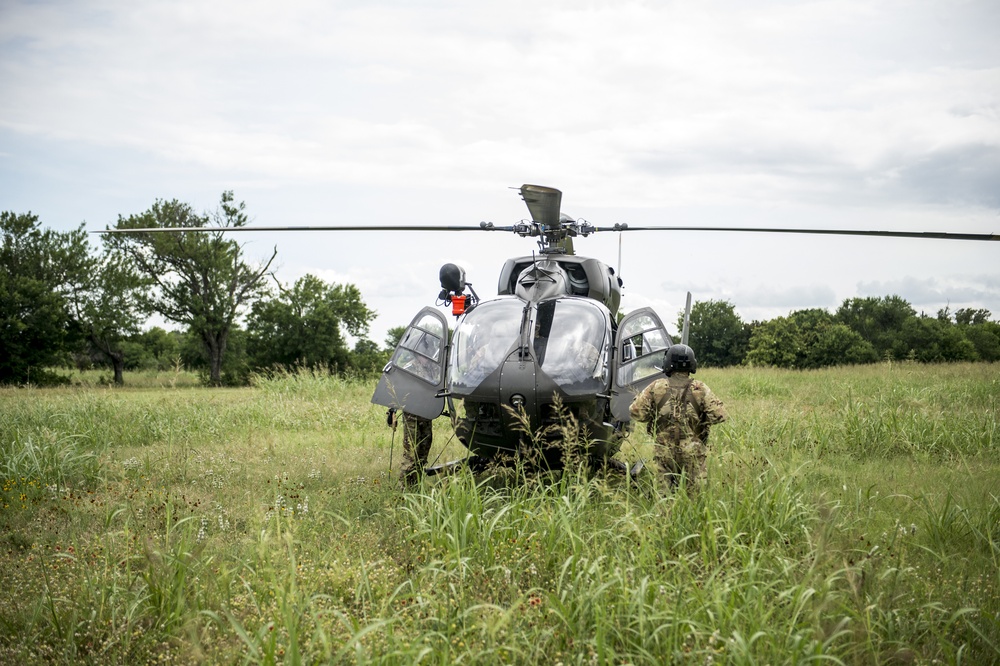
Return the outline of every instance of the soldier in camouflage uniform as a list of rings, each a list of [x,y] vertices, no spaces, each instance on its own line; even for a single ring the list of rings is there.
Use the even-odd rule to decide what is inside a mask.
[[[389,409],[389,423],[394,431],[401,419],[403,427],[403,450],[399,476],[401,484],[405,488],[415,485],[419,480],[428,459],[433,437],[432,421],[416,415]]]
[[[690,378],[697,366],[693,350],[685,345],[673,345],[666,351],[663,370],[668,378],[655,381],[637,396],[629,408],[633,420],[647,423],[647,432],[656,439],[655,459],[672,486],[679,485],[682,475],[686,475],[689,495],[694,495],[707,476],[706,460],[709,431],[710,426],[726,420],[727,414],[723,404],[704,383]]]
[[[390,409],[389,424],[395,430],[400,419],[403,426],[403,449],[400,470],[400,480],[404,489],[414,485],[418,482],[427,464],[433,437],[432,420],[407,412]],[[417,352],[407,349],[402,350],[395,362],[401,369],[424,380],[432,383],[438,381],[441,370],[430,357],[424,355],[424,351],[437,357],[437,349],[428,349]]]

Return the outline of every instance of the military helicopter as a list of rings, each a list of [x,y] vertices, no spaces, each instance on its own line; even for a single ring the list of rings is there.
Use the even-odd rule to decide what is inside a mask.
[[[426,306],[411,320],[381,375],[371,402],[431,420],[448,413],[460,442],[470,451],[467,457],[425,469],[431,475],[466,465],[478,470],[492,463],[523,461],[546,469],[563,466],[565,423],[572,423],[585,449],[579,453],[594,466],[608,466],[636,475],[643,465],[641,460],[630,468],[613,457],[630,427],[629,405],[636,394],[660,376],[665,350],[674,343],[655,310],[642,308],[618,317],[623,283],[610,265],[574,253],[573,240],[604,232],[655,231],[695,231],[814,234],[997,241],[1000,235],[939,232],[876,231],[831,229],[662,226],[632,227],[624,223],[601,228],[561,213],[561,191],[550,187],[526,184],[518,188],[532,218],[506,227],[483,221],[477,226],[271,226],[110,229],[97,233],[283,231],[467,231],[506,232],[537,240],[538,253],[507,259],[500,272],[497,298],[481,300],[459,266],[446,263],[440,270],[439,304],[449,306],[457,321],[453,334],[441,309]],[[689,292],[680,342],[687,343],[691,300]]]
[[[478,470],[490,462],[526,459],[542,468],[560,468],[565,453],[562,440],[566,422],[574,423],[586,457],[593,466],[612,466],[635,475],[642,467],[641,459],[630,469],[613,457],[630,427],[629,407],[635,395],[660,376],[665,350],[674,343],[656,312],[645,307],[618,318],[623,283],[613,268],[596,259],[576,256],[572,239],[606,231],[706,231],[831,234],[979,240],[1000,240],[1000,235],[874,231],[743,228],[594,226],[561,213],[561,191],[550,187],[524,184],[519,190],[532,219],[504,228],[485,221],[479,227],[485,231],[505,231],[538,240],[539,253],[508,259],[500,272],[497,298],[481,301],[459,266],[446,264],[440,269],[440,303],[451,306],[458,322],[450,339],[447,318],[437,309],[426,307],[414,317],[382,373],[371,402],[429,419],[448,413],[458,437],[472,455],[424,470],[432,475],[465,463]],[[688,292],[680,343],[687,344],[692,299]],[[463,402],[464,414],[458,414],[456,402]]]
[[[624,465],[613,458],[628,428],[631,397],[659,375],[664,350],[674,342],[658,316],[650,307],[637,310],[617,321],[623,283],[613,268],[596,259],[576,256],[572,240],[599,231],[560,212],[561,191],[548,187],[526,184],[519,188],[532,220],[503,228],[484,221],[479,228],[488,231],[506,231],[538,240],[538,253],[508,259],[501,270],[497,298],[481,301],[460,267],[449,263],[441,267],[439,302],[450,307],[458,322],[450,339],[447,318],[437,308],[425,307],[410,323],[380,378],[371,402],[429,419],[449,413],[459,439],[472,455],[426,469],[431,475],[466,463],[477,470],[491,462],[529,459],[536,467],[557,468],[563,464],[562,425],[573,421],[587,450],[580,452],[594,464]],[[463,402],[464,415],[458,414],[457,401]]]

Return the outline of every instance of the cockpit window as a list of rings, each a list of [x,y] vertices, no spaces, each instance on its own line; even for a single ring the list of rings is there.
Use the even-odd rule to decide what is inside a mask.
[[[573,299],[555,299],[538,304],[534,339],[534,349],[542,370],[560,384],[572,384],[594,380],[603,381],[606,376],[606,356],[609,332],[605,317],[601,309],[586,301]]]
[[[453,351],[451,357],[451,380],[453,384],[468,387],[478,386],[484,378],[498,368],[518,340],[524,305],[521,301],[512,299],[486,302],[479,305],[467,314],[453,336]]]

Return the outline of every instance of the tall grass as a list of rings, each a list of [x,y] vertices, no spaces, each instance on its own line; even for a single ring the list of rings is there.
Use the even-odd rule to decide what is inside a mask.
[[[652,468],[635,481],[574,467],[554,476],[517,469],[495,476],[456,475],[424,481],[415,492],[401,493],[387,474],[391,436],[366,384],[302,371],[262,377],[249,389],[108,389],[0,390],[0,586],[17,604],[0,604],[0,663],[560,663],[775,663],[819,661],[838,663],[990,663],[1000,658],[1000,500],[997,491],[997,369],[992,366],[897,366],[800,373],[744,369],[699,373],[727,403],[732,420],[713,430],[709,485],[694,499],[667,491]],[[637,432],[623,449],[626,458],[651,457],[651,441]],[[437,429],[433,454],[452,443],[443,422]]]

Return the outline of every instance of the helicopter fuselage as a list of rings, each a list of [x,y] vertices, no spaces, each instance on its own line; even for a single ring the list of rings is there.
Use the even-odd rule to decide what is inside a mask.
[[[663,351],[672,343],[657,315],[647,308],[616,321],[621,284],[611,268],[594,259],[558,254],[509,259],[501,273],[498,298],[474,303],[460,316],[452,336],[447,334],[447,321],[439,311],[426,307],[414,319],[383,372],[372,402],[432,419],[448,410],[460,441],[480,460],[518,459],[549,468],[561,467],[572,443],[578,445],[571,451],[596,463],[614,456],[628,427],[628,406],[633,395],[657,376]],[[460,292],[465,284],[450,285]]]
[[[446,395],[452,406],[458,437],[474,455],[492,459],[501,456],[521,457],[540,456],[539,463],[557,467],[570,441],[582,443],[580,453],[593,458],[608,457],[616,452],[623,424],[612,420],[610,412],[610,360],[614,333],[611,312],[600,303],[580,296],[557,296],[537,303],[510,296],[481,303],[465,315],[454,332],[449,358]],[[464,414],[458,415],[455,402],[462,401]]]

